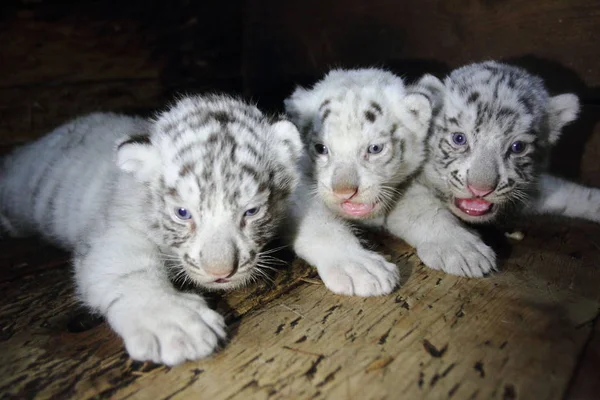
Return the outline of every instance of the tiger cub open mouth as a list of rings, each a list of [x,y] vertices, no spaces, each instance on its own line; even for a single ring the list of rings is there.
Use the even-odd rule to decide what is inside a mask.
[[[465,199],[455,198],[454,203],[457,208],[466,214],[470,216],[482,216],[492,212],[494,208],[494,204],[490,202],[480,198],[467,198]]]

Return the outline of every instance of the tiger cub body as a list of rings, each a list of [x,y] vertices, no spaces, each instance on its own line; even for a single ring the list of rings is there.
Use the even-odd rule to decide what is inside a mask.
[[[600,190],[581,186],[547,174],[546,167],[551,148],[558,140],[564,126],[575,119],[579,110],[578,98],[572,94],[549,96],[542,80],[519,68],[495,62],[486,62],[469,65],[455,70],[442,82],[430,75],[424,76],[414,90],[429,93],[436,106],[428,142],[428,158],[416,182],[412,185],[387,221],[389,229],[415,247],[424,264],[451,274],[480,277],[496,268],[496,254],[464,222],[475,224],[489,223],[518,217],[521,213],[548,213],[584,218],[600,223]]]
[[[123,339],[131,358],[172,365],[212,354],[225,334],[223,317],[209,308],[201,295],[177,291],[169,281],[170,273],[207,289],[233,289],[258,276],[262,248],[276,233],[281,220],[287,214],[288,198],[300,178],[295,164],[302,147],[298,132],[289,121],[270,121],[256,108],[228,96],[185,97],[152,120],[109,114],[94,114],[73,120],[39,140],[17,150],[2,160],[0,180],[0,228],[15,237],[37,233],[73,252],[77,291],[83,302],[93,310],[105,316],[109,324]]]
[[[308,155],[304,160],[305,176],[295,196],[295,219],[297,226],[292,240],[296,254],[316,267],[325,285],[333,292],[346,295],[371,296],[390,293],[399,283],[398,266],[389,262],[381,255],[364,247],[353,232],[353,224],[382,226],[386,217],[402,193],[404,185],[411,180],[425,158],[425,139],[431,116],[431,106],[427,96],[407,93],[402,79],[389,72],[377,69],[354,70],[333,70],[310,89],[298,88],[285,102],[287,113],[302,132]]]

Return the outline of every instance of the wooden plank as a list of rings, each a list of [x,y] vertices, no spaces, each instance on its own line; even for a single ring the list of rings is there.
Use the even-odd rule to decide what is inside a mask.
[[[0,87],[16,87],[35,84],[67,84],[71,82],[92,82],[102,79],[112,80],[157,78],[166,61],[164,57],[158,58],[154,52],[159,39],[158,32],[152,25],[144,24],[142,19],[145,15],[142,8],[137,15],[132,14],[134,4],[110,10],[109,4],[104,2],[93,4],[77,2],[67,2],[61,5],[54,2],[42,1],[27,8],[22,6],[11,11],[5,11],[0,29],[0,40],[3,44],[3,58],[6,62],[0,63],[0,73],[3,77],[0,83]]]
[[[295,83],[310,83],[329,69],[336,66],[349,67],[373,65],[386,66],[410,78],[418,76],[425,72],[442,73],[466,63],[487,59],[508,59],[526,67],[550,80],[551,88],[556,91],[575,90],[588,99],[598,100],[600,81],[600,56],[596,50],[599,37],[597,27],[600,23],[600,3],[593,0],[543,0],[532,2],[508,1],[416,0],[405,1],[377,0],[322,1],[286,2],[262,0],[249,7],[246,22],[246,43],[244,60],[247,91],[271,107],[280,107],[277,101],[290,94]]]
[[[0,151],[4,147],[36,138],[58,125],[80,114],[95,111],[113,111],[131,113],[145,113],[165,105],[175,94],[222,91],[234,94],[242,91],[241,64],[242,38],[242,9],[240,0],[224,3],[176,1],[165,3],[138,1],[125,2],[117,7],[111,2],[56,2],[41,0],[4,7],[0,27],[0,41],[3,45],[0,64]]]
[[[394,295],[368,299],[339,297],[328,292],[304,263],[295,262],[288,275],[280,274],[274,288],[260,287],[243,290],[213,301],[229,318],[231,342],[215,357],[170,368],[129,362],[119,339],[105,325],[84,316],[73,298],[68,269],[38,269],[0,284],[4,296],[0,308],[0,325],[3,333],[0,348],[4,362],[0,364],[0,394],[20,397],[37,392],[38,397],[168,398],[366,398],[513,398],[560,399],[592,328],[588,322],[596,316],[600,303],[600,267],[597,263],[600,249],[594,241],[600,228],[592,224],[567,222],[557,225],[543,219],[521,224],[526,238],[521,242],[496,242],[505,257],[503,272],[487,279],[468,279],[449,276],[422,267],[408,246],[386,236],[375,236],[401,268],[404,284]]]
[[[121,3],[117,8],[111,1],[81,2],[71,0],[60,2],[40,0],[5,8],[0,26],[0,41],[3,45],[0,67],[0,89],[37,85],[68,85],[74,83],[92,83],[100,81],[163,79],[167,86],[185,84],[193,86],[199,81],[204,85],[212,79],[240,79],[242,35],[242,2],[238,0],[227,2],[194,2],[175,0],[168,3],[136,0]]]

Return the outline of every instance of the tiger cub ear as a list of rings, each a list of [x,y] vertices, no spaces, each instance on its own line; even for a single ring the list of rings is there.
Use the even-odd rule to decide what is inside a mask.
[[[303,144],[301,140],[299,131],[293,123],[287,120],[281,120],[274,123],[271,127],[276,141],[281,144],[283,149],[285,149],[285,154],[281,155],[287,160],[291,160],[294,162],[298,161],[303,152]]]
[[[400,119],[406,128],[413,132],[418,138],[424,138],[428,131],[432,116],[432,105],[428,96],[418,92],[409,92],[396,94],[397,99],[392,103],[394,104],[393,111],[395,113],[396,117]]]
[[[421,93],[414,93],[408,92],[404,99],[404,104],[407,111],[407,115],[413,125],[415,130],[422,134],[423,136],[427,133],[432,116],[433,109],[431,101],[429,97]]]
[[[313,128],[313,122],[317,115],[319,106],[316,102],[317,100],[312,91],[298,86],[290,97],[284,100],[285,111],[289,119],[304,133]]]
[[[429,98],[433,109],[433,112],[436,113],[442,105],[444,95],[446,90],[444,84],[441,80],[434,76],[430,74],[426,74],[420,78],[416,84],[411,87],[410,91],[422,93],[424,95]]]
[[[580,103],[578,98],[575,94],[566,94],[558,95],[551,98],[550,97],[548,114],[549,118],[549,140],[551,144],[555,144],[558,140],[562,132],[563,127],[576,119],[580,110]]]
[[[136,135],[130,137],[125,141],[119,143],[117,147],[116,163],[119,168],[124,171],[132,174],[139,180],[144,182],[150,180],[154,173],[158,170],[160,163],[160,156],[155,146],[153,146],[148,135]]]
[[[432,105],[428,96],[420,91],[413,90],[413,87],[406,87],[401,77],[397,77],[384,88],[383,93],[391,103],[393,112],[402,122],[404,126],[421,138],[425,137],[428,130],[430,121],[432,116]]]

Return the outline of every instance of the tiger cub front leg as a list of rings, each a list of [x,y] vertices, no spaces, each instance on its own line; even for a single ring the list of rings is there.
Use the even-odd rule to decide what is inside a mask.
[[[175,365],[188,360],[195,360],[212,354],[218,347],[219,341],[225,337],[225,324],[222,316],[208,307],[204,299],[196,294],[179,292],[170,284],[156,249],[144,239],[134,233],[125,234],[121,232],[111,232],[93,241],[89,250],[75,258],[77,288],[80,296],[86,304],[106,317],[109,324],[124,341],[128,354],[135,360]]]
[[[334,293],[351,296],[353,295],[362,297],[384,295],[393,291],[398,284],[400,279],[398,269],[396,265],[387,261],[382,255],[364,248],[347,223],[334,215],[318,200],[312,200],[299,218],[297,231],[293,244],[297,255],[316,267],[321,278],[326,287]]]
[[[430,268],[443,271],[455,275],[473,277],[481,277],[496,269],[496,256],[493,250],[483,242],[479,236],[467,228],[425,187],[416,182],[410,186],[405,194],[389,215],[385,226],[390,232],[403,239],[409,244],[416,248],[418,255],[424,264]]]

